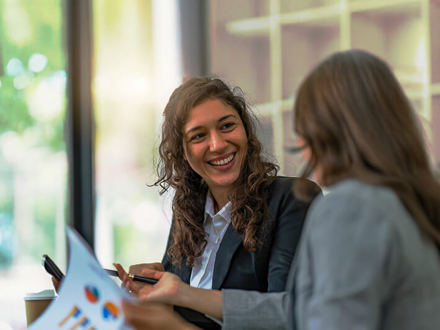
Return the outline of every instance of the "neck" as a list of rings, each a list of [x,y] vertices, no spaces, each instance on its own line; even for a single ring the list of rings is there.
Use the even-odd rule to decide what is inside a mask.
[[[230,193],[229,189],[225,188],[218,188],[214,189],[210,189],[211,194],[214,200],[214,210],[216,214],[219,210],[220,210],[226,205],[229,200],[229,193]]]

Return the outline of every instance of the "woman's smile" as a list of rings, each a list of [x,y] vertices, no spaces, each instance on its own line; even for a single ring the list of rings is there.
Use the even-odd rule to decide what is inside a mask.
[[[223,170],[229,169],[234,164],[232,163],[235,158],[235,154],[237,153],[232,153],[230,154],[222,157],[218,157],[209,161],[208,160],[208,164],[215,167],[216,169]]]
[[[184,145],[185,157],[193,170],[201,176],[206,183],[213,194],[219,189],[223,191],[230,189],[233,185],[240,175],[242,166],[246,158],[248,141],[245,129],[242,121],[235,109],[216,99],[206,101],[192,109],[189,114],[184,129],[184,134],[185,138]]]

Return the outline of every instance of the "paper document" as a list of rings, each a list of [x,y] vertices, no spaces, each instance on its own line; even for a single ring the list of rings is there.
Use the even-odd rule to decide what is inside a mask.
[[[88,330],[97,329],[131,329],[125,325],[121,305],[122,299],[135,300],[128,293],[117,285],[102,268],[90,250],[87,244],[74,230],[67,228],[67,234],[69,246],[69,258],[67,272],[61,284],[58,296],[40,317],[27,328],[32,330],[41,329],[84,329]]]

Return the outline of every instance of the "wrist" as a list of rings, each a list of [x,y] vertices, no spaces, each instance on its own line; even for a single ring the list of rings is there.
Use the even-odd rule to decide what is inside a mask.
[[[192,293],[192,289],[194,289],[189,284],[181,282],[180,284],[179,293],[176,297],[175,305],[176,305],[184,307],[190,307],[191,305],[192,297],[191,299]]]

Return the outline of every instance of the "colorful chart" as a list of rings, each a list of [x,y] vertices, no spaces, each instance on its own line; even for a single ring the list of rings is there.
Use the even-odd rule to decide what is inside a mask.
[[[102,312],[103,310],[103,316],[105,320],[116,320],[119,316],[120,313],[118,308],[111,302],[106,302],[103,307]]]
[[[85,295],[88,301],[92,303],[95,303],[99,301],[99,292],[97,288],[92,286],[86,286],[84,290],[85,290]]]
[[[80,326],[84,328],[89,327],[91,324],[90,320],[86,318],[85,318],[81,319],[81,321]]]

